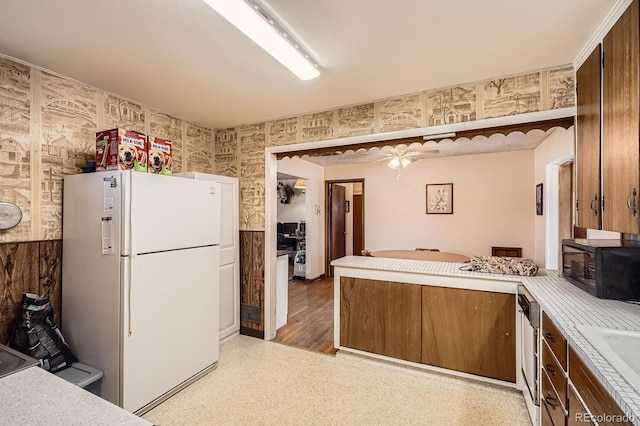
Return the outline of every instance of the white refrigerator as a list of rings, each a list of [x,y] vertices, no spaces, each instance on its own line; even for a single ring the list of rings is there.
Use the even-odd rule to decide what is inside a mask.
[[[127,171],[114,171],[66,176],[64,180],[63,229],[62,329],[73,352],[81,362],[104,370],[99,392],[103,398],[131,412],[145,412],[216,366],[219,354],[219,289],[220,183]]]

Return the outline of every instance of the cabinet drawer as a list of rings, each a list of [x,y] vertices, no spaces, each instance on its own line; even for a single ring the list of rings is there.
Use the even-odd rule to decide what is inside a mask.
[[[542,391],[541,410],[542,412],[543,407],[548,410],[550,416],[555,426],[560,426],[565,424],[565,411],[560,401],[560,399],[552,385],[548,375],[544,369],[541,374],[542,378]]]
[[[567,404],[567,379],[564,371],[555,358],[546,342],[542,344],[542,368],[547,374],[554,387],[557,392],[560,401],[566,410]]]
[[[609,393],[596,378],[572,347],[569,347],[569,366],[570,364],[569,379],[584,402],[588,411],[597,418],[604,418],[607,416],[618,416],[623,417],[624,413]],[[620,422],[615,425],[631,425],[631,422]]]
[[[543,400],[543,402],[540,408],[541,421],[541,425],[544,426],[555,426],[552,419],[548,409],[547,410],[546,405]]]
[[[559,362],[563,370],[567,371],[567,341],[557,328],[551,319],[543,311],[542,328],[542,336],[547,343]]]

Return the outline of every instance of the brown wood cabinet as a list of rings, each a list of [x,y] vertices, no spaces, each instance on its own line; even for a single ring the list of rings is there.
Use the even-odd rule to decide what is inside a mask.
[[[572,385],[570,385],[568,389],[568,397],[569,411],[567,419],[567,426],[583,426],[586,424],[595,424],[591,419],[586,408]]]
[[[541,392],[542,392],[541,405],[541,410],[547,410],[549,416],[552,420],[552,424],[556,426],[560,426],[565,424],[566,412],[561,402],[562,396],[558,395],[558,394],[545,370],[541,375],[542,379]]]
[[[559,364],[546,342],[542,343],[542,369],[546,374],[557,394],[556,398],[565,410],[567,406],[567,376],[566,372]]]
[[[585,364],[545,312],[543,310],[542,351],[542,364],[541,411],[542,425],[575,425],[579,424],[620,425],[630,425],[621,409],[611,396]]]
[[[546,342],[562,368],[565,372],[567,369],[567,343],[566,339],[558,329],[546,312],[543,312],[542,325],[542,333],[543,341]]]
[[[577,109],[576,132],[576,158],[577,176],[576,195],[577,225],[584,228],[601,229],[600,183],[601,105],[601,49],[599,44],[588,58],[576,72]]]
[[[568,403],[567,392],[567,342],[565,338],[547,314],[544,311],[542,317],[541,380],[541,411],[547,410],[553,425],[559,426],[565,424]]]
[[[515,382],[516,375],[515,334],[515,295],[499,293],[355,278],[342,276],[340,280],[340,346],[405,360],[511,382]]]
[[[492,247],[492,256],[509,257],[522,257],[522,247]]]
[[[432,286],[422,286],[422,363],[511,382],[515,382],[516,375],[515,360],[515,296],[510,294]]]
[[[576,391],[576,401],[582,399],[584,405],[576,403],[569,406],[569,422],[579,422],[580,419],[591,418],[589,414],[593,416],[599,425],[629,425],[633,424],[624,416],[624,413],[608,392],[596,378],[586,365],[571,346],[569,346],[569,378]]]
[[[634,0],[603,40],[603,122],[602,161],[603,209],[602,213],[603,229],[613,231],[636,234],[640,233],[640,100],[638,95],[640,87],[640,29],[638,0]]]
[[[553,420],[550,413],[545,404],[542,404],[540,408],[541,421],[541,425],[544,426],[555,426],[553,422]]]
[[[420,362],[421,352],[421,285],[345,277],[340,278],[340,344],[347,347],[409,361]]]

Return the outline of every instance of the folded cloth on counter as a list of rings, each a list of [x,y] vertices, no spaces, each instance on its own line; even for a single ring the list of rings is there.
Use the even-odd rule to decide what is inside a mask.
[[[459,269],[470,271],[487,273],[502,274],[529,276],[537,275],[538,267],[534,261],[530,259],[510,257],[488,256],[471,256],[470,262]]]

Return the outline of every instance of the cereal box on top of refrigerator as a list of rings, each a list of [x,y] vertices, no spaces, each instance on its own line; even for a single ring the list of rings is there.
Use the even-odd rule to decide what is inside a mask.
[[[96,133],[96,171],[121,170],[131,170],[143,172],[147,172],[147,147],[146,136],[142,133],[135,131],[118,128],[102,131]]]
[[[171,141],[151,136],[148,136],[148,172],[150,173],[166,175],[172,175],[172,146]]]

